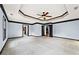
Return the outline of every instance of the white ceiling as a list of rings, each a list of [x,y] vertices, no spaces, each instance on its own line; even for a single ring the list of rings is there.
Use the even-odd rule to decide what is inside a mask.
[[[76,6],[79,6],[79,5],[72,5],[72,6],[71,5],[64,5],[64,4],[24,4],[24,5],[21,5],[21,4],[4,4],[4,7],[9,18],[9,20],[12,20],[12,21],[25,22],[25,23],[35,23],[35,22],[47,23],[47,22],[57,22],[57,21],[63,21],[63,20],[67,20],[72,18],[77,18],[78,16],[74,16],[73,13],[76,15],[76,13],[78,13],[79,12],[79,10],[75,11],[72,13],[70,9],[73,9],[73,7],[72,6],[76,7]],[[43,11],[46,11],[49,12],[49,15],[53,17],[56,17],[56,16],[62,15],[64,12],[68,11],[69,12],[69,15],[66,16],[58,19],[53,19],[48,21],[41,21],[41,20],[34,19],[26,16],[26,17],[24,17],[22,15],[19,14],[19,10],[23,11],[26,15],[29,15],[38,18],[39,16],[37,14],[42,14]],[[70,6],[72,7],[70,8]],[[72,16],[72,17],[71,17]]]
[[[59,16],[66,12],[67,11],[65,7],[65,5],[61,4],[63,5],[59,4],[53,4],[55,5],[49,4],[36,4],[38,5],[32,4],[28,4],[30,5],[22,5],[20,9],[24,14],[29,15],[33,17],[38,18],[41,16],[37,15],[38,14],[42,15],[43,12],[49,12],[49,14],[47,15],[51,16],[53,17],[47,17],[47,19],[48,19]],[[43,18],[39,18],[42,19],[43,21]]]

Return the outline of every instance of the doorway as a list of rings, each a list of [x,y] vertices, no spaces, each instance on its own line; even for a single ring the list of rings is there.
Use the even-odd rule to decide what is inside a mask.
[[[53,27],[52,29],[53,25],[46,24],[48,25],[42,25],[42,36],[52,37],[53,36],[52,32],[53,34],[52,30],[53,32]]]
[[[23,24],[22,27],[22,36],[25,36],[26,34],[26,25]]]

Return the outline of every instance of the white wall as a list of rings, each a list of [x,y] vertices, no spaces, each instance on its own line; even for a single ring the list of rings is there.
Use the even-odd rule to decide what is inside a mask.
[[[8,30],[9,28],[8,35],[9,38],[14,37],[18,37],[22,36],[22,24],[14,23],[10,23],[9,21],[8,26]]]
[[[6,42],[8,38],[8,33],[7,35],[8,31],[8,21],[6,21],[6,38],[3,42],[3,15],[4,15],[0,7],[0,51],[1,51]]]
[[[79,20],[76,21],[68,22],[55,24],[53,26],[54,31],[53,29],[53,35],[55,36],[68,38],[77,39],[79,40]]]
[[[36,24],[34,25],[29,25],[29,35],[40,36],[41,36],[41,25],[40,24]]]

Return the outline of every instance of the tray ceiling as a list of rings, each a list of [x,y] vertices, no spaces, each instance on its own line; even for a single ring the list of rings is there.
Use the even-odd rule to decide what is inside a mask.
[[[62,21],[74,18],[76,18],[73,13],[72,15],[70,12],[70,10],[74,10],[73,9],[69,7],[72,7],[70,5],[58,4],[4,4],[4,7],[8,16],[9,20],[14,21],[28,23],[36,23],[36,22],[40,23],[44,23],[55,22]],[[51,17],[46,17],[46,21],[44,21],[44,18],[40,18],[38,17],[42,17],[38,15],[43,15],[43,13],[44,11],[46,15],[47,11],[49,13],[45,16],[53,16]],[[23,13],[23,14],[20,12],[21,10]],[[71,17],[72,16],[74,17]]]
[[[38,5],[34,4],[30,4],[28,5],[21,5],[21,6],[19,10],[27,16],[29,16],[33,18],[35,18],[41,20],[47,20],[55,18],[60,16],[64,14],[64,13],[68,13],[67,12],[66,8],[64,4],[36,4]],[[47,13],[47,15],[46,16],[48,17],[43,16],[43,15]]]

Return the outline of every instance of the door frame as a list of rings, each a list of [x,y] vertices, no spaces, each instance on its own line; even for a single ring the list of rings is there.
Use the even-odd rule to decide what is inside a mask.
[[[40,32],[42,32],[42,36],[46,36],[45,32],[46,34],[46,28],[48,27],[47,33],[48,31],[48,37],[53,37],[53,24],[45,24],[47,25],[42,25],[41,27],[42,31]]]

